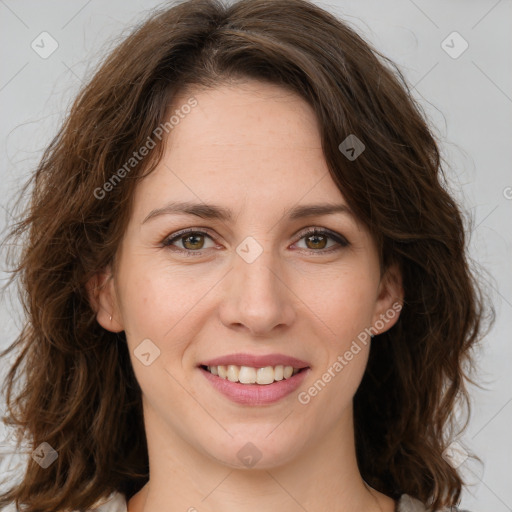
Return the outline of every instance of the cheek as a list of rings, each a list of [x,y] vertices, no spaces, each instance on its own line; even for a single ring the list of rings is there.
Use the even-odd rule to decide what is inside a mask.
[[[308,279],[302,279],[297,293],[308,307],[326,326],[337,348],[341,349],[363,330],[370,325],[375,310],[378,284],[378,278],[369,266],[353,263],[335,271],[323,274],[319,272],[316,277],[312,276]]]
[[[129,343],[133,345],[146,338],[152,339],[158,346],[173,350],[180,346],[180,340],[186,333],[191,334],[191,330],[198,326],[202,302],[207,291],[215,286],[219,277],[212,274],[198,276],[192,265],[185,269],[180,269],[175,266],[169,266],[143,257],[138,262],[136,258],[126,261],[120,273],[120,281],[123,285],[120,291],[122,315]],[[172,349],[169,345],[170,340],[173,340]]]
[[[325,304],[328,319],[336,335],[335,341],[329,349],[329,359],[321,380],[328,382],[329,390],[325,397],[335,401],[339,404],[338,412],[348,405],[359,386],[367,365],[370,347],[370,337],[367,330],[371,325],[375,307],[378,285],[378,275],[371,266],[356,265],[341,275],[335,287],[334,300]]]
[[[147,338],[153,341],[159,346],[159,331],[157,327],[165,322],[166,318],[171,322],[172,318],[169,311],[168,304],[164,307],[168,290],[165,281],[159,281],[159,273],[154,271],[144,258],[139,258],[132,254],[129,258],[124,258],[119,268],[118,279],[118,297],[121,316],[128,343],[132,351],[143,340]]]
[[[134,373],[146,399],[156,408],[163,403],[171,409],[176,409],[183,398],[180,391],[181,374],[179,370],[187,342],[186,331],[190,332],[190,321],[194,318],[193,293],[188,293],[185,285],[174,272],[148,264],[147,259],[138,266],[135,257],[125,261],[119,273],[119,281],[123,283],[119,293],[122,298],[121,312]]]
[[[325,351],[319,364],[312,386],[304,390],[303,401],[314,402],[318,414],[327,422],[335,422],[350,404],[362,380],[367,364],[370,347],[370,336],[365,330],[370,326],[375,303],[375,286],[371,280],[361,279],[353,274],[339,278],[336,283],[330,285],[330,300],[325,300],[317,306],[322,323],[328,326],[328,336],[318,341]]]

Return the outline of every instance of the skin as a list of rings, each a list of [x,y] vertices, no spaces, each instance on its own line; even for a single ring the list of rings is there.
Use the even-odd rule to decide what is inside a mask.
[[[350,346],[360,333],[375,322],[403,297],[400,275],[394,267],[381,276],[376,245],[366,228],[350,212],[291,220],[284,213],[296,205],[319,203],[347,204],[327,171],[315,114],[303,99],[275,85],[249,80],[193,92],[199,104],[175,126],[168,137],[165,155],[155,170],[140,182],[135,194],[133,212],[113,268],[106,268],[95,277],[92,299],[100,325],[113,332],[125,331],[135,374],[142,390],[150,466],[150,482],[128,502],[128,512],[154,511],[247,512],[258,509],[271,512],[326,511],[393,512],[396,502],[366,485],[358,470],[355,454],[352,399],[364,375],[370,344],[362,345],[359,353],[305,406],[296,399],[299,391],[307,390]],[[235,404],[215,390],[197,367],[201,361],[236,352],[257,354],[282,353],[308,361],[311,369],[300,389],[274,404],[252,406]],[[235,212],[231,222],[168,213],[143,222],[151,211],[177,199],[218,204]],[[160,349],[160,356],[146,367],[133,353],[143,339],[149,339]],[[235,250],[250,235],[264,250],[254,262],[248,264]],[[261,460],[252,468],[244,467],[236,453],[249,441],[263,454]],[[312,227],[328,229],[346,238],[351,244],[344,248],[331,238],[314,239],[301,233]],[[171,248],[162,246],[164,239],[184,228],[208,229],[208,235],[176,240]],[[203,255],[186,257],[178,251],[201,251]],[[398,319],[397,313],[378,333],[389,329]],[[182,95],[173,105],[183,105],[190,96]]]

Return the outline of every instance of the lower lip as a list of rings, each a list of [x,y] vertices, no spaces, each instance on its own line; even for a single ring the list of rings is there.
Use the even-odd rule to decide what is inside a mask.
[[[303,370],[289,378],[266,385],[254,384],[243,384],[218,377],[203,368],[198,368],[208,380],[217,390],[236,403],[246,405],[262,405],[274,403],[294,392],[301,384],[309,371],[309,368]]]

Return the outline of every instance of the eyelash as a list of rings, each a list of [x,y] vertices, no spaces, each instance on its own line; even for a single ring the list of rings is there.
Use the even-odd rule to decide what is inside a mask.
[[[350,243],[342,236],[329,230],[314,228],[306,232],[302,233],[300,237],[297,241],[299,241],[306,237],[316,235],[326,236],[337,242],[340,246],[322,250],[304,249],[299,249],[299,251],[313,253],[328,254],[334,252],[350,245]],[[195,228],[188,228],[188,229],[180,231],[168,237],[162,242],[162,246],[168,248],[172,246],[172,243],[180,239],[189,234],[194,234],[205,235],[212,239],[214,238],[207,232],[199,230]],[[187,256],[200,256],[204,254],[204,252],[173,247],[173,250],[183,253]]]

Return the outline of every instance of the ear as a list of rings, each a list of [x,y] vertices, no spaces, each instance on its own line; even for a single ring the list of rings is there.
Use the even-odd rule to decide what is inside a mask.
[[[87,282],[86,288],[91,306],[96,313],[96,318],[99,324],[105,329],[112,332],[120,332],[124,330],[121,320],[115,288],[113,275],[110,266],[96,274]]]
[[[404,295],[402,277],[398,264],[392,264],[385,272],[379,284],[378,294],[371,330],[374,335],[381,334],[390,329],[398,320],[403,305]]]

